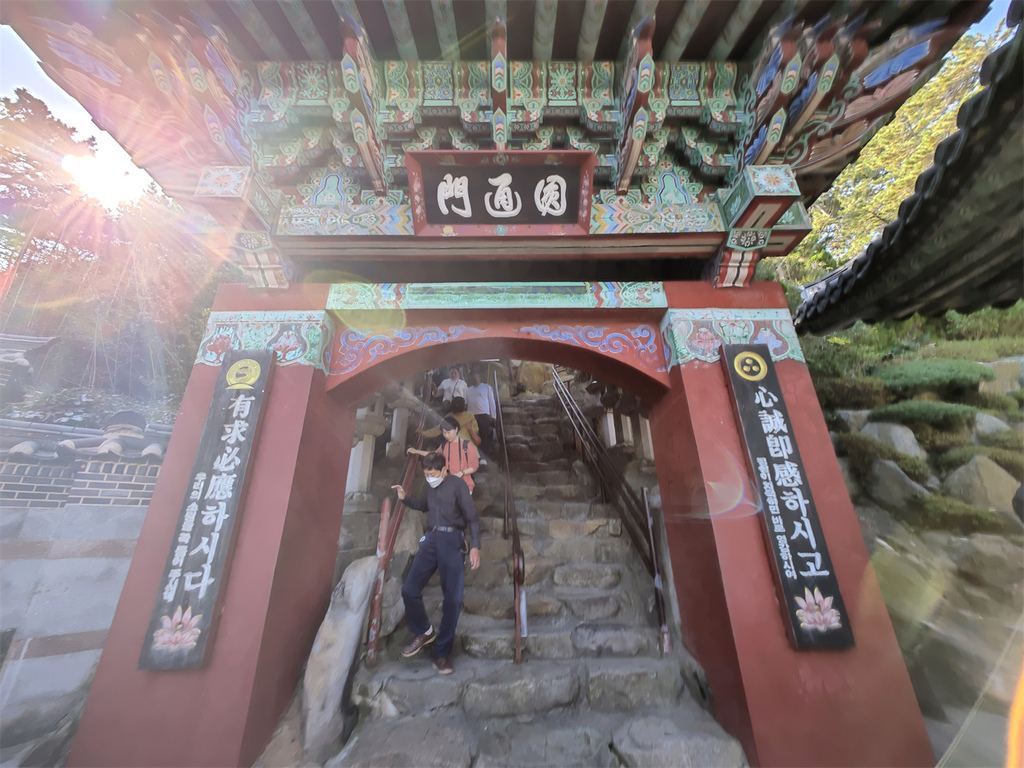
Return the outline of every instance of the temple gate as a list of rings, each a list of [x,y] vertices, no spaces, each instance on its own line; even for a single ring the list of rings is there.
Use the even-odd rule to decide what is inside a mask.
[[[2,15],[35,50],[48,70],[189,212],[189,228],[241,267],[249,285],[220,287],[72,752],[72,765],[249,765],[262,751],[293,690],[329,597],[357,403],[384,384],[439,364],[502,356],[572,365],[628,389],[648,404],[683,641],[707,671],[719,722],[741,741],[753,765],[931,764],[928,740],[780,287],[751,281],[759,259],[787,254],[812,228],[807,208],[913,90],[937,70],[941,58],[987,3],[740,2],[597,0],[582,2],[306,2],[259,0],[213,4],[136,2],[106,16],[80,4],[5,4]],[[155,599],[169,589],[165,562],[194,479],[191,473],[228,350],[272,351],[277,362],[247,466],[248,487],[216,610],[216,635],[198,669],[139,669]],[[769,536],[772,482],[754,471],[744,412],[721,358],[737,345],[758,345],[742,378],[756,383],[773,368],[778,391],[759,394],[788,406],[786,445],[801,455],[799,482],[775,484],[811,496],[818,513],[800,523],[822,539],[805,554]],[[833,580],[838,593],[800,602],[819,623],[794,625],[795,605],[777,586],[799,570]],[[814,639],[842,629],[845,637],[831,646]]]

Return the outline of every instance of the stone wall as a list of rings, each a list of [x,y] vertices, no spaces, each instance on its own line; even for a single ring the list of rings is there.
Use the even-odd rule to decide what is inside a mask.
[[[67,465],[0,462],[0,586],[4,605],[0,611],[0,720],[4,724],[0,739],[0,764],[57,764],[65,755],[112,620],[160,466],[151,462],[87,458]]]

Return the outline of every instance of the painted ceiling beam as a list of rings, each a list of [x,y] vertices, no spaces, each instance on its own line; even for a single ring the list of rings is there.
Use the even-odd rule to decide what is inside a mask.
[[[533,59],[539,61],[550,61],[552,54],[558,4],[558,0],[536,0],[535,11],[533,45]]]
[[[756,14],[761,4],[761,0],[740,0],[725,27],[713,45],[708,56],[709,60],[727,60],[733,49]]]
[[[419,58],[404,0],[383,0],[383,6],[389,22],[390,27],[396,43],[399,55],[403,60],[415,61]]]
[[[660,60],[672,63],[680,60],[696,29],[712,0],[689,0],[678,17],[670,35],[661,53]]]
[[[507,20],[506,0],[485,0],[485,20],[487,36],[490,37],[493,31],[496,21],[499,17],[504,20]]]
[[[300,0],[279,0],[279,5],[306,51],[310,59],[325,61],[332,58],[328,49],[316,28],[316,25],[305,9]]]
[[[331,0],[332,5],[343,20],[347,14],[359,28],[365,30],[365,26],[363,22],[356,6],[354,0]],[[364,42],[372,56],[373,50],[372,45],[367,37]]]
[[[582,62],[589,62],[594,60],[608,0],[586,0],[586,5],[581,23],[577,52],[577,59]]]
[[[794,17],[808,4],[809,0],[785,0],[765,25],[761,25],[761,30],[755,38],[749,49],[748,59],[756,58],[777,26],[788,18]],[[850,6],[849,0],[840,0],[832,12],[833,18],[839,18],[850,10],[841,6]]]
[[[452,0],[431,0],[434,21],[437,32],[441,59],[452,61],[458,61],[460,57],[459,40],[454,15]]]
[[[644,19],[649,18],[653,21],[655,20],[655,13],[659,0],[636,0],[630,19],[626,26],[626,30],[621,43],[617,59],[621,60],[624,59],[631,44],[633,31]]]
[[[253,0],[235,0],[230,6],[251,36],[267,55],[267,59],[287,60],[291,58],[255,5]]]

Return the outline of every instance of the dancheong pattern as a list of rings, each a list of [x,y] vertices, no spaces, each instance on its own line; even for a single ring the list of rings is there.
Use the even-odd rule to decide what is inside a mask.
[[[519,328],[519,333],[588,348],[620,358],[624,362],[634,362],[629,358],[635,358],[642,366],[658,372],[663,372],[665,368],[660,335],[655,326],[645,325],[624,328],[585,326],[559,326],[536,325]]]
[[[714,362],[720,359],[720,349],[723,344],[767,344],[774,360],[789,359],[804,361],[790,314],[786,309],[709,309],[669,310],[662,322],[661,329],[665,344],[665,354],[669,367],[695,361]]]
[[[327,312],[321,311],[297,312],[281,311],[277,312],[212,312],[195,361],[196,364],[220,365],[225,352],[232,349],[274,349],[278,365],[308,365],[327,372],[330,362],[333,325]]]
[[[467,337],[484,335],[485,331],[460,325],[445,327],[414,327],[373,330],[346,329],[339,334],[336,344],[336,350],[330,370],[331,375],[348,375],[373,364],[381,358],[409,349],[445,343]]]
[[[499,283],[487,284],[453,283],[386,283],[380,284],[358,283],[340,283],[331,285],[327,308],[336,310],[491,309],[538,308],[616,309],[623,308],[667,308],[667,301],[662,283],[632,282],[581,282],[577,283]]]

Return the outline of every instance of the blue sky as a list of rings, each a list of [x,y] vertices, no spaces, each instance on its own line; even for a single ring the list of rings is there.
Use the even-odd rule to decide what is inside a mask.
[[[78,138],[95,137],[97,142],[97,156],[110,168],[110,172],[120,175],[127,173],[140,190],[152,180],[145,172],[135,167],[127,154],[110,136],[95,125],[87,111],[48,77],[38,65],[37,58],[9,26],[0,25],[0,97],[12,97],[16,88],[24,88],[47,104],[54,116],[76,129]],[[1009,0],[995,0],[988,14],[970,30],[990,35],[1005,18]]]

